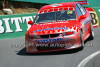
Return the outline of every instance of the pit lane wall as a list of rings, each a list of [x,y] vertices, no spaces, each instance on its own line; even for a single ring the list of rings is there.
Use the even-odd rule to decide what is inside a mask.
[[[35,16],[36,16],[37,13],[31,13],[29,14],[22,14],[14,15],[10,15],[0,16],[0,39],[11,38],[21,37],[25,36],[26,31],[30,28],[30,25],[28,25],[28,21],[31,20],[33,21]]]

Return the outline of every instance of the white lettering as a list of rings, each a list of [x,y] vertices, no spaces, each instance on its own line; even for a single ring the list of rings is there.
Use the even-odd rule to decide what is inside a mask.
[[[22,23],[21,17],[16,17],[18,18],[11,18],[11,22],[14,23],[15,20],[16,29],[16,32],[22,31],[22,30],[19,23],[20,21]]]
[[[27,26],[28,26],[27,30],[30,30],[28,29],[32,26],[28,24],[28,21],[31,21],[29,20],[33,21],[33,17],[32,16],[28,16],[26,17],[22,17],[23,19],[23,23],[27,22]]]
[[[13,32],[11,29],[9,22],[9,20],[11,19],[7,18],[2,19],[5,21],[6,29],[7,29],[6,32],[8,33]]]
[[[0,21],[0,33],[3,33],[4,31],[4,29],[2,25],[3,25],[1,19]]]

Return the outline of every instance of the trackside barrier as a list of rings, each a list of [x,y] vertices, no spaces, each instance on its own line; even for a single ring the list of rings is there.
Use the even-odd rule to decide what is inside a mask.
[[[0,39],[11,38],[21,37],[25,36],[26,31],[30,28],[30,25],[28,25],[28,21],[31,20],[33,21],[35,16],[36,16],[37,13],[30,13],[28,14],[22,14],[14,15],[10,15],[0,16]]]

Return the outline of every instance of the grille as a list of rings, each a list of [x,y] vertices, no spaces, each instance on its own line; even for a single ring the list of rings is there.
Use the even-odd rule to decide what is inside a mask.
[[[48,35],[42,35],[39,37],[44,38],[48,38],[51,37],[49,38],[57,37],[60,35],[58,34],[52,34]]]
[[[49,35],[42,35],[39,37],[44,38],[49,38]]]
[[[58,35],[60,34],[51,34],[50,36],[51,38],[56,37],[60,36]]]
[[[48,47],[43,46],[41,47],[37,47],[38,50],[47,50],[58,49],[62,47],[54,47],[46,46]]]

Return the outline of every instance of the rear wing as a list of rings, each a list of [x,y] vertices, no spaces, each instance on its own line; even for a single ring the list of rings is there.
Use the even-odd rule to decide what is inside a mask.
[[[82,5],[89,5],[88,1],[74,1],[80,3]]]

